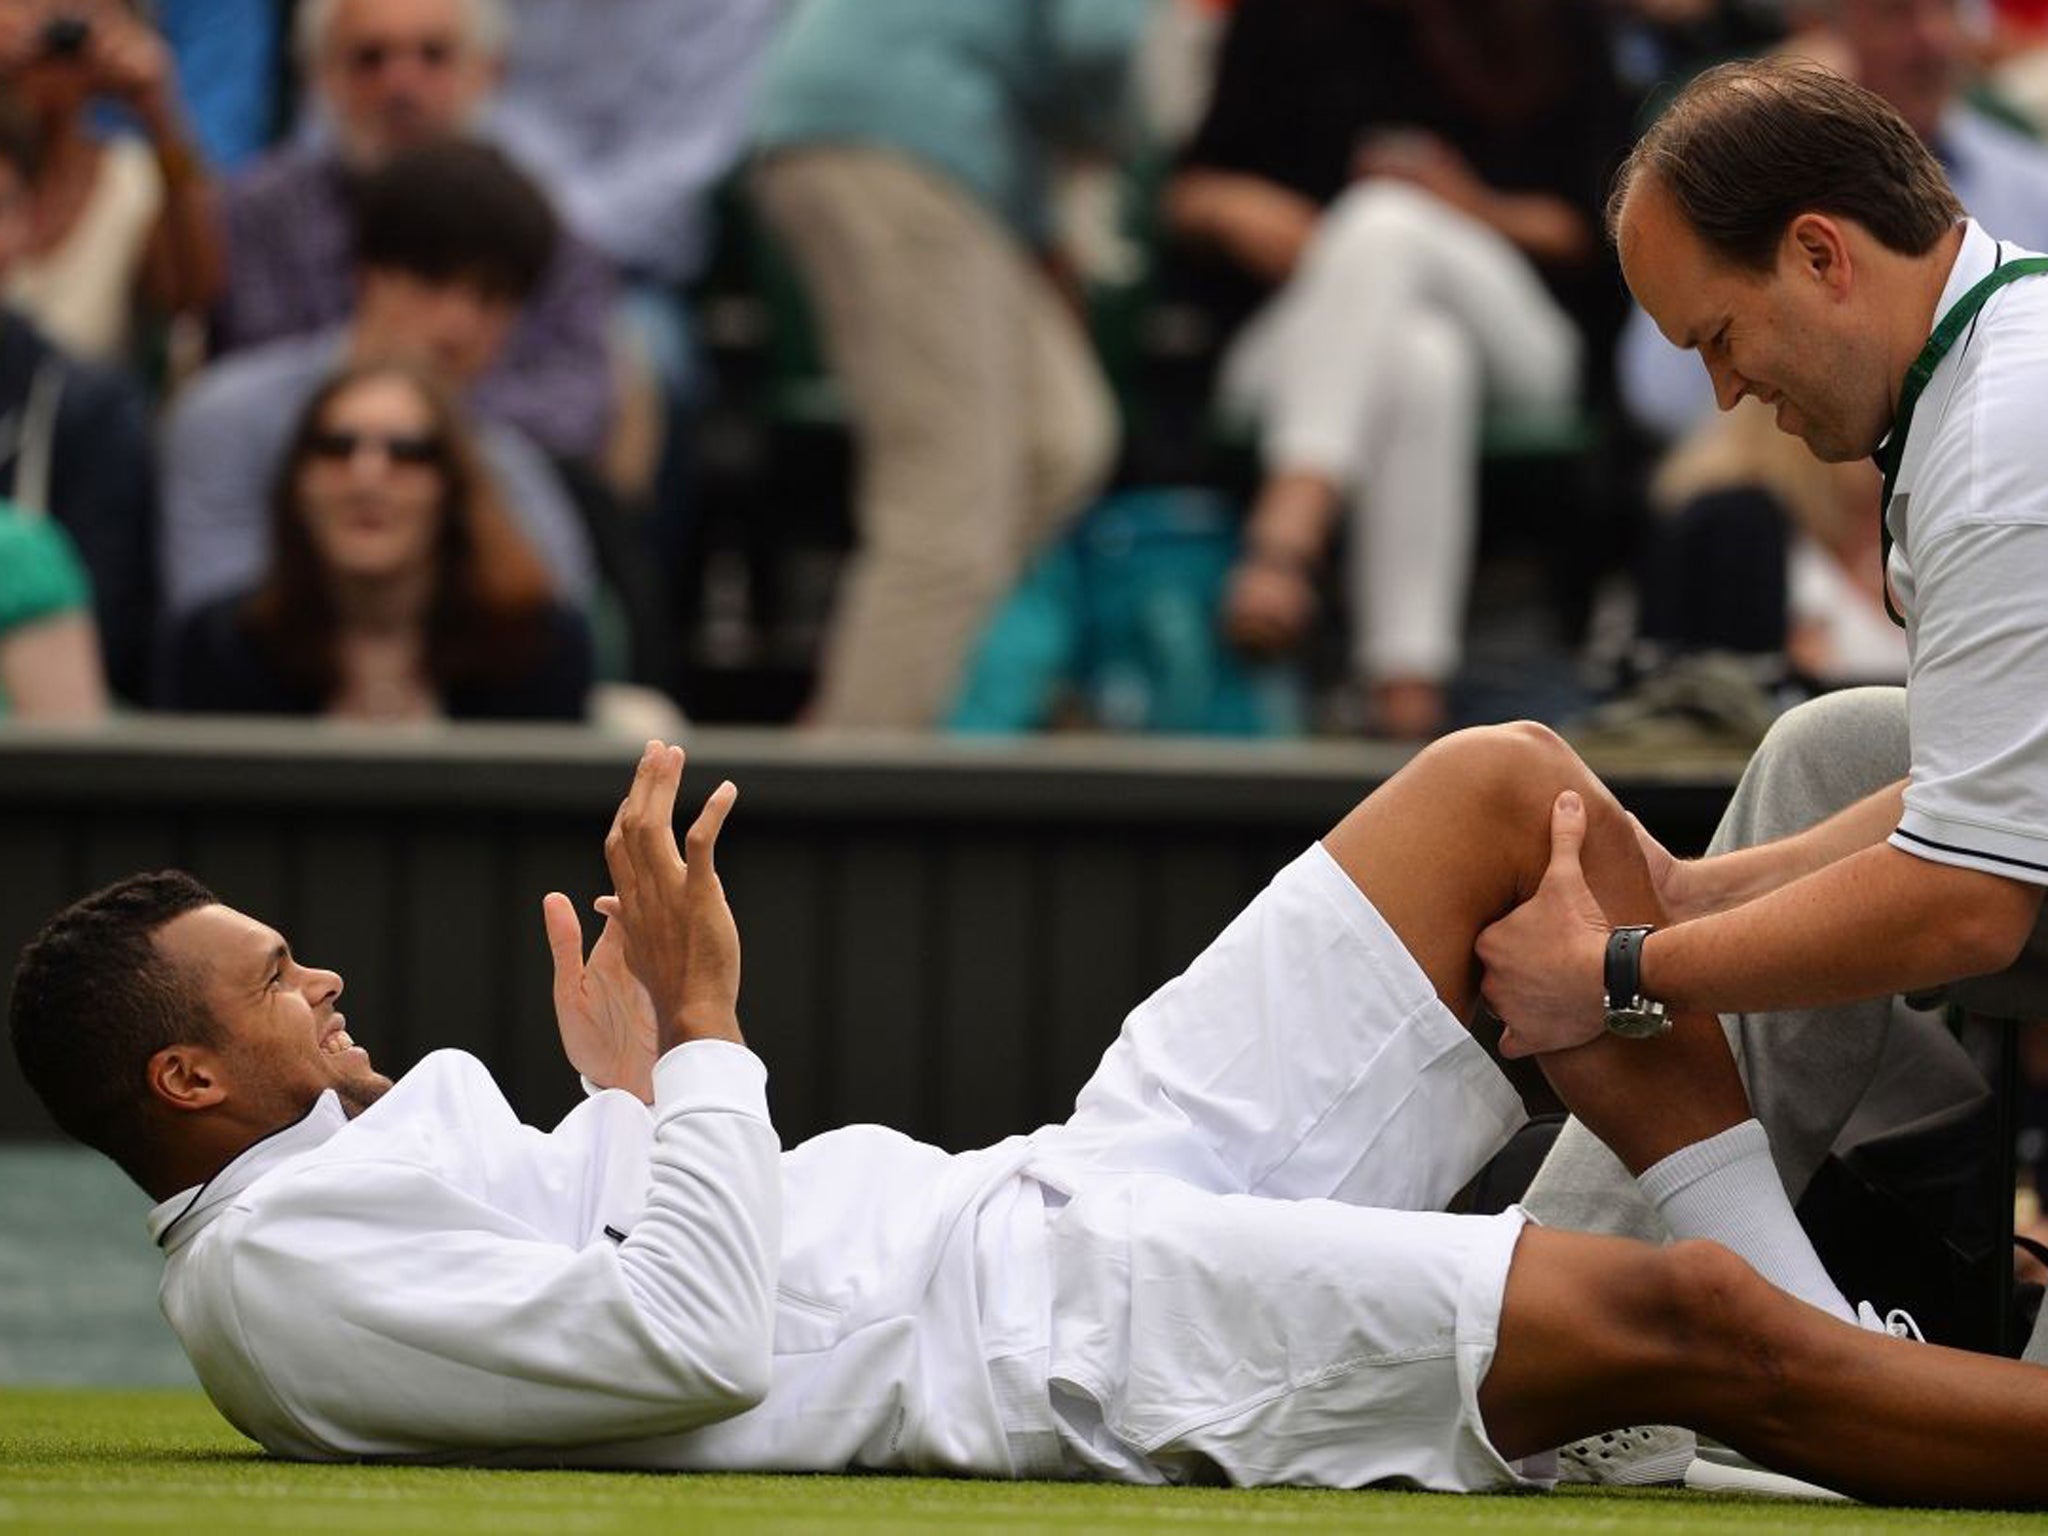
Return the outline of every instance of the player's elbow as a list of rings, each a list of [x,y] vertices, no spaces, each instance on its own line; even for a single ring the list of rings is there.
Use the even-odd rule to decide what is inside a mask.
[[[689,1355],[689,1369],[696,1378],[694,1395],[714,1408],[716,1418],[727,1418],[752,1409],[767,1397],[772,1379],[774,1351],[774,1306],[765,1302],[761,1306],[737,1305],[707,1333],[708,1347],[702,1341]]]
[[[686,1408],[692,1423],[716,1422],[755,1407],[769,1394],[774,1354],[773,1284],[690,1287],[665,1274],[657,1291],[640,1290],[638,1311],[642,1327],[642,1361],[657,1383],[653,1390]]]
[[[727,1351],[713,1382],[714,1392],[729,1416],[745,1412],[757,1406],[767,1398],[772,1381],[773,1367],[772,1337],[771,1333],[764,1337],[750,1339],[742,1346]]]

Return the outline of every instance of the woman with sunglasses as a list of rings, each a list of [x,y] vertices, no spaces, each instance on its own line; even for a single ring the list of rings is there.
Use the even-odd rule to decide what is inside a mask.
[[[413,721],[435,718],[582,718],[592,671],[591,639],[583,618],[553,602],[545,570],[502,513],[453,410],[430,382],[400,363],[374,362],[345,367],[316,394],[296,428],[273,494],[271,567],[254,591],[218,601],[196,612],[179,631],[167,701],[174,708],[204,712],[317,714],[354,720]]]

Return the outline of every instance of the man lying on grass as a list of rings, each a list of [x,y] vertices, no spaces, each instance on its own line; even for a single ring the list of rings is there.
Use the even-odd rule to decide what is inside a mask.
[[[1461,1024],[1476,1008],[1475,935],[1535,889],[1553,860],[1579,865],[1611,920],[1654,922],[1653,888],[1626,814],[1561,742],[1537,726],[1461,732],[1430,747],[1281,873],[1188,970],[1135,1010],[1065,1123],[956,1156],[871,1125],[844,1128],[782,1153],[738,1019],[739,940],[713,857],[735,790],[719,786],[678,849],[672,825],[683,754],[651,743],[605,844],[615,892],[588,962],[567,900],[546,899],[566,1054],[593,1092],[550,1133],[522,1126],[479,1061],[444,1050],[391,1083],[343,1027],[340,977],[298,961],[278,934],[177,874],[135,876],[58,914],[22,955],[11,1025],[23,1069],[63,1127],[111,1156],[159,1200],[149,1225],[167,1254],[162,1305],[212,1399],[235,1425],[278,1455],[687,1469],[894,1470],[999,1476],[1500,1490],[1542,1480],[1539,1453],[1614,1425],[1684,1423],[1774,1466],[1868,1498],[1996,1505],[2048,1503],[2048,1372],[1859,1330],[1791,1220],[1716,1020],[1689,1016],[1648,1039],[1610,1034],[1544,1063],[1564,1098],[1653,1189],[1681,1237],[1720,1224],[1752,1262],[1711,1241],[1657,1247],[1533,1227],[1518,1210],[1487,1218],[1436,1212],[1521,1122],[1520,1101]]]

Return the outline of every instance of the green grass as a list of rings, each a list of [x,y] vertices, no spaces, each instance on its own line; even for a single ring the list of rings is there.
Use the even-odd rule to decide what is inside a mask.
[[[197,1393],[58,1389],[0,1389],[0,1532],[190,1532],[221,1536],[243,1531],[421,1533],[436,1536],[659,1532],[666,1536],[808,1532],[1024,1536],[1033,1532],[1303,1533],[1506,1531],[1527,1533],[1783,1531],[1889,1532],[1937,1526],[1952,1531],[2048,1530],[2048,1518],[1898,1511],[1654,1491],[1600,1492],[1569,1489],[1548,1497],[1454,1497],[1385,1492],[1248,1491],[958,1482],[932,1479],[676,1475],[291,1465],[268,1460],[226,1426]]]

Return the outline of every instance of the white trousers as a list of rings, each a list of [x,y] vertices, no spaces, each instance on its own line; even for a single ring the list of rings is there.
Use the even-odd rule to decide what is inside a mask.
[[[1483,407],[1490,403],[1521,410],[1562,410],[1575,398],[1583,350],[1581,336],[1521,253],[1501,235],[1418,188],[1388,180],[1357,184],[1327,210],[1293,278],[1251,319],[1225,359],[1222,387],[1225,406],[1257,421],[1267,471],[1319,473],[1344,489],[1350,513],[1346,582],[1354,620],[1354,663],[1365,676],[1444,680],[1457,668],[1477,522],[1477,454]]]

